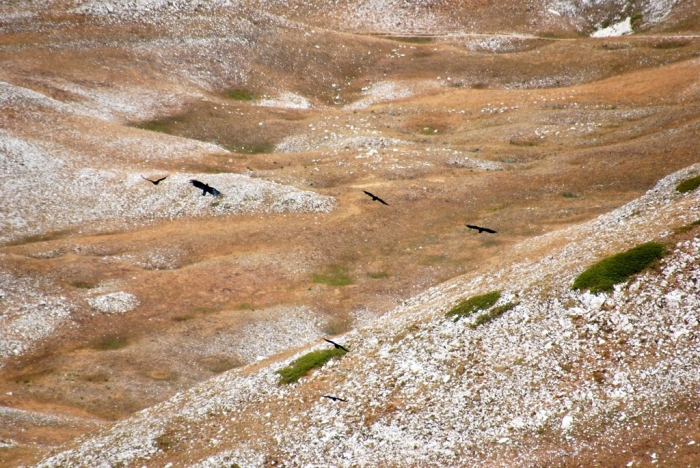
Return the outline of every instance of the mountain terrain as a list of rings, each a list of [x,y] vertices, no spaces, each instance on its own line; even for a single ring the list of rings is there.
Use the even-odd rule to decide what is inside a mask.
[[[698,279],[698,191],[679,192],[677,185],[700,174],[700,9],[696,1],[395,1],[70,0],[10,1],[0,9],[0,466],[645,466],[695,466],[700,461]],[[665,255],[645,271],[601,294],[572,289],[574,278],[597,261],[651,240],[663,244]],[[280,384],[277,371],[311,351],[328,349],[325,337],[341,343],[351,351],[289,385]],[[459,301],[497,290],[505,313],[487,323],[444,316]],[[215,187],[222,196],[204,195],[189,182],[194,178]],[[473,232],[465,224],[493,227],[495,234]],[[373,201],[364,191],[380,196],[388,205]]]

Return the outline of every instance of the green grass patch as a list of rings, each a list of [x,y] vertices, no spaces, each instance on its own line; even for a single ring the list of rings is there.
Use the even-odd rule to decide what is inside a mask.
[[[70,284],[72,285],[72,286],[79,289],[90,289],[94,288],[97,284],[96,282],[88,281],[77,281]]]
[[[389,278],[389,274],[384,272],[367,272],[367,276],[368,276],[373,279],[385,279]]]
[[[494,307],[485,313],[481,314],[476,318],[474,323],[470,325],[471,328],[475,328],[481,325],[489,322],[500,316],[504,313],[514,308],[518,304],[513,302],[509,302],[500,306]]]
[[[612,290],[614,285],[624,281],[629,277],[642,271],[663,256],[663,245],[655,242],[649,242],[635,247],[629,250],[604,259],[595,264],[579,275],[574,282],[573,289],[583,290],[587,289],[594,293]]]
[[[674,232],[676,234],[682,234],[688,232],[692,230],[696,227],[700,225],[700,219],[693,222],[688,225],[685,225],[675,229]]]
[[[565,192],[561,194],[564,198],[570,198],[568,199],[578,198],[578,195],[575,194],[570,192]]]
[[[401,37],[397,36],[387,36],[386,38],[390,40],[407,43],[416,44],[425,44],[433,42],[433,38],[429,37],[421,36]]]
[[[141,128],[139,129],[145,130],[163,133],[168,133],[167,131],[170,121],[150,121],[152,122],[147,122],[137,125],[136,124],[136,128]]]
[[[446,317],[455,317],[455,321],[462,317],[470,315],[480,310],[485,310],[493,306],[497,302],[501,295],[500,291],[492,291],[488,293],[472,297],[459,303],[446,313]]]
[[[347,268],[343,267],[334,267],[322,274],[321,273],[313,274],[312,281],[314,283],[326,284],[332,286],[344,286],[352,284],[352,281],[347,272]]]
[[[125,338],[118,335],[109,335],[111,336],[106,336],[101,340],[95,344],[94,348],[98,350],[105,350],[103,351],[120,349],[126,347],[128,344],[128,340]]]
[[[230,99],[242,101],[251,101],[255,100],[254,94],[247,90],[239,88],[235,88],[230,90],[225,93],[225,96]]]
[[[235,142],[233,143],[220,143],[221,146],[225,147],[228,151],[240,154],[265,154],[274,152],[275,144],[271,142],[245,143]]]
[[[689,192],[695,190],[700,184],[700,175],[695,177],[687,179],[683,181],[676,186],[676,190],[681,193]]]
[[[317,351],[313,351],[302,356],[294,361],[288,366],[277,371],[280,376],[280,385],[293,383],[297,381],[308,372],[312,369],[321,367],[330,360],[346,354],[342,349],[331,348]]]

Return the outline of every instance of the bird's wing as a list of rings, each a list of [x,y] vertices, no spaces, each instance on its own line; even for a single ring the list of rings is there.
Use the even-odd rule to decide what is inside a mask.
[[[371,193],[365,190],[363,190],[364,193],[373,198],[376,196]]]
[[[201,189],[206,189],[207,185],[197,180],[193,179],[192,178],[189,182],[195,187]]]
[[[209,191],[214,196],[220,196],[221,194],[218,190],[212,187],[211,187]]]
[[[495,233],[498,231],[492,230],[494,229],[484,228],[483,230],[489,233]]]
[[[168,177],[167,175],[161,178],[156,180],[157,181],[151,181],[157,184],[158,183],[166,179]]]
[[[156,183],[154,181],[147,178],[141,175],[141,176],[143,179],[148,181],[152,183]]]
[[[467,224],[466,227],[470,229],[477,229],[478,231],[479,227],[478,226],[472,225]]]
[[[337,345],[347,353],[348,351],[349,353],[349,350],[343,346],[341,345]]]
[[[383,204],[387,206],[389,206],[389,204],[382,199],[378,197],[376,197],[376,200]]]

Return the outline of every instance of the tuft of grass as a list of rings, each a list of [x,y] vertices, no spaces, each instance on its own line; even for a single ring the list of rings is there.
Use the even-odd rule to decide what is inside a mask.
[[[225,96],[230,99],[242,101],[250,101],[255,100],[255,96],[250,91],[243,89],[239,88],[235,88],[230,90],[225,93]]]
[[[127,346],[128,342],[126,338],[121,337],[118,335],[109,335],[111,336],[106,336],[94,346],[95,349],[100,350],[113,350],[120,349]]]
[[[568,199],[578,198],[578,195],[575,194],[571,192],[565,192],[561,194],[564,198],[570,198]]]
[[[294,361],[288,366],[275,372],[280,375],[280,385],[293,383],[297,381],[308,372],[312,369],[321,367],[331,359],[339,357],[346,353],[341,349],[332,348],[323,350],[313,351],[302,356]]]
[[[684,180],[676,186],[676,190],[681,193],[689,192],[694,190],[700,186],[700,174],[698,176]]]
[[[312,282],[317,283],[326,284],[332,286],[344,286],[352,284],[352,280],[347,273],[347,268],[339,266],[330,269],[325,274],[317,273],[312,275]]]
[[[497,302],[501,295],[500,291],[492,291],[488,293],[472,297],[457,304],[445,314],[449,317],[455,316],[455,321],[459,320],[459,318],[470,315],[480,310],[485,310],[493,306]]]
[[[489,322],[500,316],[504,313],[514,308],[518,304],[513,302],[509,302],[498,307],[494,307],[485,313],[481,314],[476,318],[474,323],[470,325],[471,328],[475,328],[481,325]]]
[[[580,290],[587,289],[594,293],[612,290],[614,285],[624,281],[629,277],[642,271],[654,262],[663,256],[663,245],[655,242],[648,242],[635,247],[627,251],[605,258],[592,266],[578,276],[574,282],[572,288]]]
[[[77,281],[72,283],[72,286],[79,289],[90,289],[94,288],[97,284],[97,283],[90,281]]]

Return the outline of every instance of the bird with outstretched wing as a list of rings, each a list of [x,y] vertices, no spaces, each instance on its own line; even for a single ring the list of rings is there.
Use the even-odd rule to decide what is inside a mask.
[[[346,402],[346,400],[342,398],[338,397],[336,397],[328,395],[323,395],[323,398],[325,398],[329,399],[333,401],[339,401]]]
[[[161,181],[165,180],[168,176],[168,175],[165,176],[156,180],[152,180],[145,177],[141,176],[144,180],[146,180],[150,182],[154,185],[158,185]]]
[[[350,351],[349,350],[343,346],[331,340],[325,339],[324,337],[324,341],[325,341],[332,344],[335,348],[336,349],[341,349],[345,351],[346,353]]]
[[[192,178],[189,182],[195,187],[202,190],[202,197],[209,193],[216,197],[222,194],[216,189],[203,182],[193,179]]]
[[[494,234],[494,233],[498,232],[494,230],[489,228],[472,225],[467,224],[466,227],[470,229],[478,230],[479,233],[485,232]]]
[[[373,194],[365,190],[363,190],[364,193],[372,198],[373,201],[378,201],[383,204],[389,206],[384,200]]]

